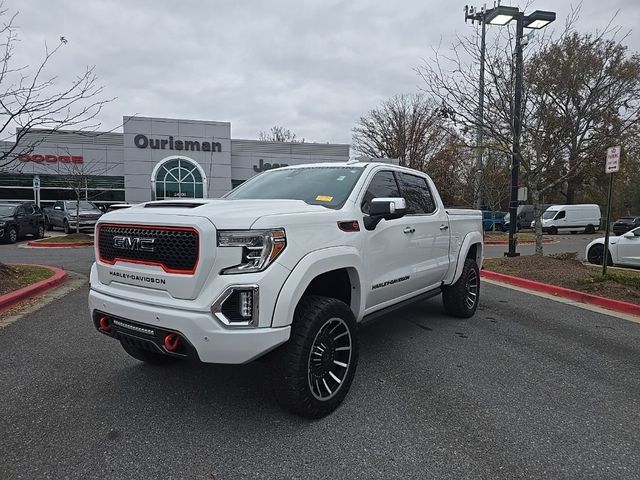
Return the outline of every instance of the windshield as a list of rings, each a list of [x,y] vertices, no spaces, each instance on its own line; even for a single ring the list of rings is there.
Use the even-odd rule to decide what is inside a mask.
[[[548,210],[544,212],[542,216],[543,219],[553,219],[558,212],[558,210]]]
[[[0,205],[0,216],[12,216],[14,213],[16,208],[15,206],[7,205]]]
[[[235,199],[282,199],[301,200],[312,205],[321,205],[329,208],[338,209],[344,204],[363,171],[362,167],[307,167],[268,171],[249,180],[227,194],[224,198]]]
[[[79,204],[79,208],[82,210],[92,210],[97,208],[90,202],[86,201],[85,201],[80,201]],[[76,208],[76,201],[67,201],[66,203],[67,209],[72,209]]]

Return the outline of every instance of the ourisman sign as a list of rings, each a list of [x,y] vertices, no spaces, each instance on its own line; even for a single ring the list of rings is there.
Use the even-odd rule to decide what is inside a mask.
[[[134,143],[136,147],[141,148],[180,150],[193,151],[216,152],[221,152],[221,143],[218,142],[182,140],[174,140],[174,136],[169,136],[168,139],[157,139],[149,138],[143,134],[139,134],[134,137]]]

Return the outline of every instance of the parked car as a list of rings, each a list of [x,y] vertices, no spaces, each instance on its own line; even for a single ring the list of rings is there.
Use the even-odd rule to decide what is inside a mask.
[[[632,216],[628,216],[619,218],[613,225],[613,233],[618,236],[622,235],[627,232],[635,228],[640,226],[640,217]]]
[[[43,238],[45,231],[43,214],[40,208],[36,205],[32,203],[13,204],[9,203],[0,203],[0,240],[6,243],[14,243],[21,237],[28,234],[33,235],[38,238]]]
[[[542,214],[542,229],[544,233],[555,234],[562,232],[566,232],[577,233],[581,232],[589,234],[593,233],[600,228],[601,216],[599,205],[594,204],[577,204],[573,205],[552,205]],[[530,224],[532,229],[535,225],[535,221]]]
[[[493,231],[495,226],[495,231],[504,231],[505,229],[504,225],[505,221],[505,212],[496,211],[488,210],[482,210],[483,218],[483,227],[485,231]]]
[[[619,236],[613,236],[609,238],[609,248],[608,265],[615,265],[640,266],[640,226]],[[595,264],[602,265],[604,257],[604,237],[594,240],[586,246],[586,258],[590,263]]]
[[[131,357],[155,365],[190,359],[207,363],[243,364],[268,354],[275,393],[282,406],[300,415],[315,418],[325,416],[339,406],[349,390],[358,363],[358,324],[415,301],[441,294],[445,311],[454,317],[470,318],[477,309],[480,291],[479,271],[482,261],[482,218],[480,211],[446,209],[431,179],[424,173],[395,165],[349,161],[272,169],[250,179],[220,199],[169,200],[150,202],[107,214],[96,226],[96,259],[90,274],[89,310],[95,330],[116,340]]]
[[[79,224],[80,229],[84,229],[89,228],[93,229],[98,219],[102,216],[103,212],[98,207],[92,203],[87,201],[79,201],[79,213],[77,201],[73,200],[64,200],[62,201],[56,201],[53,207],[48,207],[44,209],[45,223],[47,230],[52,230],[56,227],[62,228],[66,234],[76,230],[76,226]]]
[[[517,220],[516,227],[517,231],[523,229],[527,229],[532,228],[533,223],[534,219],[534,205],[519,205],[517,209],[517,214],[516,216]],[[505,218],[504,224],[505,230],[509,230],[510,224],[510,215],[507,211]],[[552,204],[542,204],[541,208],[543,214]]]

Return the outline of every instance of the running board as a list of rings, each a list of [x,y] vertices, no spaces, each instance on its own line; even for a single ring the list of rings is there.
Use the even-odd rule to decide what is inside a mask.
[[[394,311],[415,303],[426,300],[441,294],[442,290],[439,286],[438,288],[434,289],[398,303],[384,308],[364,316],[360,323],[361,324],[369,323],[370,322],[388,314]]]

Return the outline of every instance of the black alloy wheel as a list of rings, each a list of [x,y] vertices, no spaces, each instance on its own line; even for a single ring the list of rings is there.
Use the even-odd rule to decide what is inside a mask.
[[[587,254],[587,259],[591,264],[602,265],[604,260],[604,245],[600,244],[596,244],[590,248]],[[610,253],[607,259],[607,265],[609,266],[613,265]]]
[[[37,235],[36,233],[37,238],[44,238],[45,234],[45,227],[43,223],[39,223],[38,226]]]
[[[18,232],[15,226],[11,226],[7,234],[7,242],[11,244],[15,243],[18,239]]]

